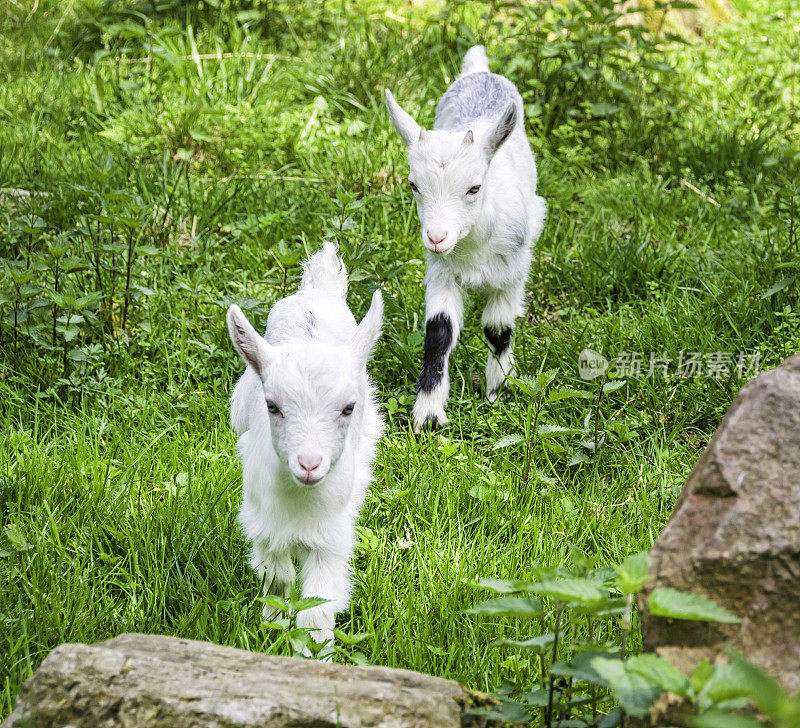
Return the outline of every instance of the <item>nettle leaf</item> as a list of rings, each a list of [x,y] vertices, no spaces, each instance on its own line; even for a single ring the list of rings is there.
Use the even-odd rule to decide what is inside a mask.
[[[6,536],[16,551],[20,552],[28,550],[33,548],[33,545],[29,543],[22,531],[15,524],[8,524],[4,530]]]
[[[568,389],[564,389],[553,389],[548,392],[548,401],[553,402],[571,398],[593,399],[592,393],[582,390]]]
[[[544,423],[539,425],[537,428],[537,433],[541,438],[549,437],[553,437],[564,434],[576,434],[583,431],[567,427]]]
[[[515,702],[506,699],[498,704],[490,708],[473,709],[465,712],[464,716],[480,716],[495,721],[503,723],[527,723],[532,719],[523,706]]]
[[[608,651],[600,651],[595,648],[577,654],[567,663],[559,661],[553,664],[550,669],[550,674],[565,677],[570,677],[578,681],[582,681],[598,685],[602,687],[609,687],[606,679],[599,674],[592,665],[592,661],[600,657],[608,659],[612,659]]]
[[[292,609],[297,612],[304,611],[319,606],[328,602],[330,600],[314,597],[309,597],[305,598],[301,598],[296,600],[290,600],[289,603]]]
[[[604,716],[597,728],[617,728],[621,723],[623,717],[622,710],[617,706]]]
[[[523,440],[522,436],[518,434],[513,434],[511,435],[507,435],[499,439],[492,447],[493,450],[497,450],[505,448],[518,443]]]
[[[466,581],[464,582],[478,587],[487,588],[499,593],[506,594],[528,591],[532,585],[531,582],[520,580],[511,580],[495,578],[483,578],[475,581]]]
[[[749,696],[751,692],[750,686],[742,672],[735,666],[728,664],[720,664],[714,666],[711,674],[699,694],[699,700],[707,706],[711,704],[716,704]]]
[[[628,658],[626,665],[628,671],[641,677],[651,684],[657,686],[663,691],[670,692],[681,696],[687,694],[689,687],[689,679],[664,659],[654,654],[644,654]]]
[[[707,658],[698,664],[698,665],[692,673],[690,677],[691,686],[695,693],[700,693],[702,689],[712,675],[715,670]]]
[[[518,695],[518,699],[528,705],[538,707],[546,707],[549,703],[549,691],[541,688],[536,688],[532,690]]]
[[[597,673],[607,681],[609,687],[627,714],[636,717],[643,717],[648,714],[649,710],[662,691],[659,687],[651,684],[641,676],[628,670],[626,663],[618,659],[599,656],[591,659],[591,665]]]
[[[286,634],[294,652],[296,654],[302,653],[310,644],[311,638],[309,634],[305,629],[297,628],[291,630]]]
[[[592,462],[588,455],[581,450],[575,450],[572,454],[571,458],[567,465],[570,467],[584,463]]]
[[[288,613],[291,610],[287,600],[276,595],[265,595],[261,597],[257,597],[257,601],[270,606],[284,613]]]
[[[728,655],[732,665],[741,676],[741,680],[749,689],[749,693],[759,710],[777,723],[796,726],[800,724],[800,701],[797,697],[790,699],[776,680],[749,662],[740,654],[734,650],[729,650]]]
[[[608,593],[587,579],[574,578],[570,579],[546,580],[532,585],[530,591],[543,596],[547,596],[563,602],[576,602],[584,604],[598,604],[603,602],[607,599]]]
[[[358,632],[351,634],[343,631],[337,628],[334,628],[334,634],[337,640],[343,644],[350,645],[355,645],[360,643],[373,636],[373,632]]]
[[[616,585],[622,594],[628,595],[633,594],[641,590],[646,583],[652,578],[649,574],[649,561],[647,552],[642,552],[628,556],[621,564],[613,566],[617,576],[616,581]]]
[[[691,724],[695,728],[763,728],[762,724],[756,720],[748,716],[726,712],[709,711],[693,718]]]
[[[519,377],[508,377],[508,380],[514,384],[525,394],[529,397],[533,398],[541,391],[541,387],[538,381],[532,377],[523,375]]]
[[[727,623],[740,623],[741,619],[713,601],[701,595],[682,592],[671,588],[657,588],[651,594],[648,601],[648,607],[651,614],[657,616],[678,619]]]
[[[501,616],[527,618],[540,617],[544,614],[541,601],[535,598],[507,596],[482,602],[468,609],[466,613],[500,617]]]
[[[628,381],[624,379],[619,380],[615,380],[607,383],[603,385],[603,393],[609,393],[615,391],[623,387]]]
[[[502,639],[495,641],[495,646],[507,646],[525,649],[535,652],[537,654],[545,654],[551,651],[555,640],[555,633],[546,633],[546,634],[529,638],[524,640]]]
[[[786,278],[776,282],[762,294],[759,297],[759,299],[766,299],[783,290],[795,281],[793,278]]]

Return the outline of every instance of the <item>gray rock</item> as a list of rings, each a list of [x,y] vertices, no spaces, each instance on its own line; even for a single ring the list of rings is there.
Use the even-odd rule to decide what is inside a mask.
[[[236,728],[246,726],[285,728],[457,728],[463,725],[485,726],[483,719],[463,719],[465,710],[494,702],[489,696],[468,691],[457,683],[409,671],[377,667],[353,667],[302,659],[274,657],[200,642],[162,636],[127,634],[95,645],[65,644],[54,649],[20,691],[16,707],[1,728],[118,728]]]
[[[795,355],[778,367],[757,377],[742,389],[685,484],[669,522],[650,553],[651,570],[655,575],[640,599],[645,649],[656,651],[683,672],[691,671],[704,657],[714,661],[728,644],[742,651],[751,661],[773,674],[790,691],[800,690],[800,355]],[[725,625],[669,620],[648,615],[645,598],[658,586],[706,595],[743,619],[740,625]]]

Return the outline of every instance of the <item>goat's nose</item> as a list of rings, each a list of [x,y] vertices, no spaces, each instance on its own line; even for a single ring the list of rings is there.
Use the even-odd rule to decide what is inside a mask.
[[[322,461],[322,456],[317,453],[303,453],[298,456],[298,462],[301,468],[306,471],[309,476],[318,468]]]
[[[440,228],[428,228],[426,232],[428,240],[435,246],[442,242],[447,236],[447,231]]]

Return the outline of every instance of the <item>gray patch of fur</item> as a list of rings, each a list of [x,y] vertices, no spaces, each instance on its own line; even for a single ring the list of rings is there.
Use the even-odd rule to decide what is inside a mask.
[[[498,118],[512,101],[518,102],[520,98],[519,93],[511,82],[502,76],[486,72],[477,72],[458,78],[448,89],[437,106],[435,128],[439,128],[440,117],[446,116],[454,128],[462,127],[479,118]]]

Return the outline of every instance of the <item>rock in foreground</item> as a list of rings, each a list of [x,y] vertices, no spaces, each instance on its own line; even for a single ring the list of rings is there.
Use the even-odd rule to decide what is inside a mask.
[[[727,644],[737,648],[756,664],[776,676],[790,692],[800,689],[800,355],[794,356],[775,369],[757,377],[742,389],[684,486],[668,524],[650,552],[651,570],[655,575],[642,597],[661,586],[706,595],[743,619],[742,624],[726,625],[668,620],[648,615],[644,597],[641,601],[645,649],[656,651],[686,673],[705,658],[715,659]]]
[[[66,644],[55,648],[21,690],[16,708],[1,728],[53,728],[67,725],[71,728],[156,728],[236,728],[250,726],[269,728],[335,728],[460,728],[465,710],[491,699],[468,691],[455,682],[403,670],[375,667],[352,667],[292,658],[274,657],[216,645],[170,637],[130,634],[94,645]],[[476,718],[472,725],[486,724]]]

